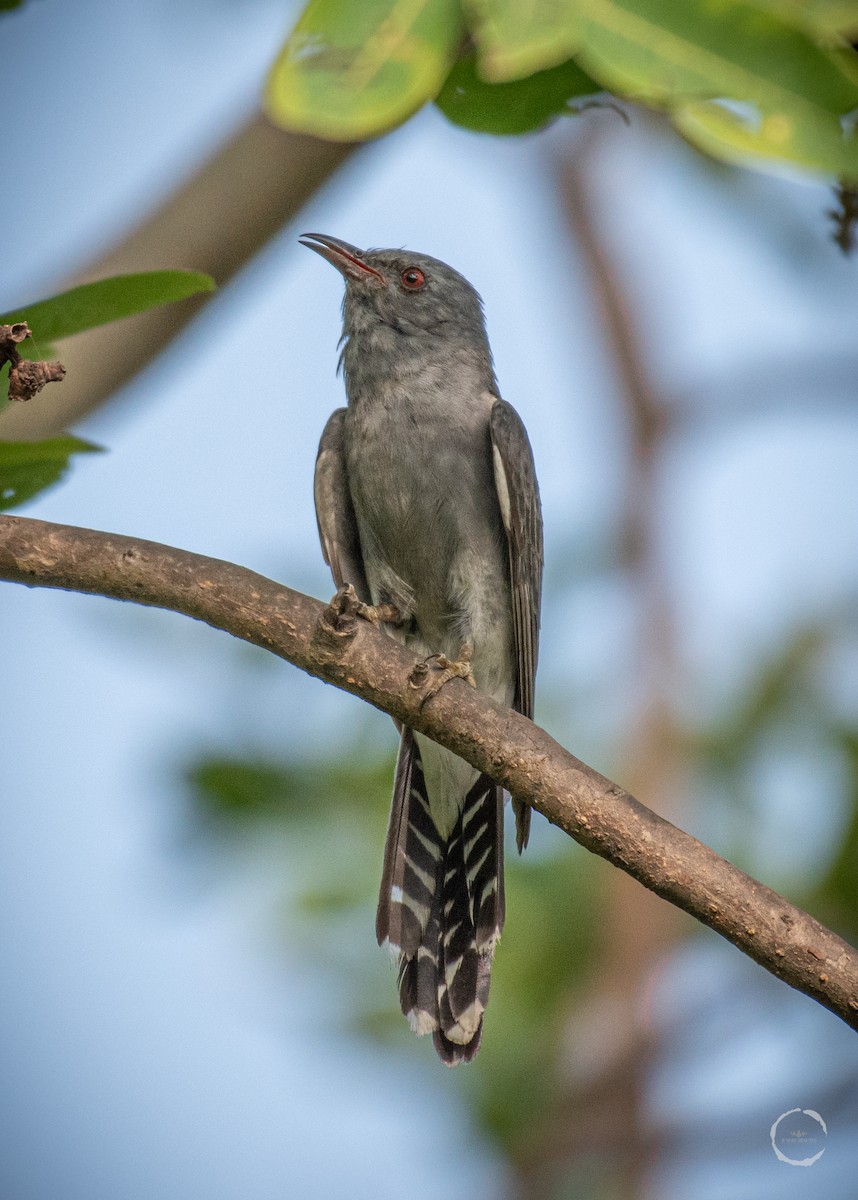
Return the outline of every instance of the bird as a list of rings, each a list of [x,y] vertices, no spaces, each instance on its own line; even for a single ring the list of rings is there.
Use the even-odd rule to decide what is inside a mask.
[[[314,477],[314,499],[322,551],[338,589],[353,587],[362,614],[435,667],[428,695],[456,676],[532,720],[539,634],[543,563],[542,515],[533,455],[524,425],[514,408],[500,397],[479,294],[459,272],[434,257],[401,249],[360,249],[336,237],[310,232],[298,240],[337,268],[345,282],[340,362],[348,404],[332,413],[321,436]],[[400,1006],[417,1035],[431,1034],[440,1059],[450,1067],[473,1059],[480,1046],[494,951],[504,925],[503,840],[504,791],[488,776],[410,727],[402,727],[376,918],[376,938],[397,956]],[[519,853],[529,840],[530,808],[513,797]]]

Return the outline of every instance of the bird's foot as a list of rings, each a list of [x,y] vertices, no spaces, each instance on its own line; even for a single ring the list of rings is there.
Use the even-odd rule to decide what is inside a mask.
[[[442,654],[431,655],[415,668],[409,681],[412,687],[421,689],[424,693],[420,701],[421,710],[430,699],[437,694],[446,683],[455,678],[460,678],[476,689],[476,683],[471,664],[472,648],[467,645],[462,648],[461,657],[457,660],[451,660]],[[433,678],[429,679],[430,669],[437,672]]]
[[[398,623],[401,619],[400,614],[394,605],[386,604],[375,606],[365,604],[358,596],[353,584],[346,584],[339,589],[322,615],[322,620],[327,629],[340,637],[352,637],[356,631],[355,623],[357,619],[365,620],[375,625],[382,623]]]
[[[403,618],[394,604],[384,603],[377,605],[368,605],[359,601],[356,611],[357,616],[375,625],[382,624],[399,624]]]
[[[323,613],[321,620],[323,625],[330,631],[340,636],[353,636],[356,618],[362,605],[352,584],[345,584],[336,593]]]

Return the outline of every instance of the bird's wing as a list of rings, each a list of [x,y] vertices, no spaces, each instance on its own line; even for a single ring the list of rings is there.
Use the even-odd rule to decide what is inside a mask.
[[[532,452],[525,428],[514,408],[503,400],[496,400],[491,411],[490,426],[493,454],[494,477],[508,548],[517,672],[515,708],[529,718],[533,718],[535,679],[537,662],[543,562],[542,520],[538,486]],[[526,844],[529,828],[530,809],[514,801],[519,849]]]
[[[315,507],[322,551],[338,588],[351,583],[361,600],[368,604],[372,602],[366,579],[356,520],[348,484],[344,450],[343,427],[346,408],[340,408],[331,415],[322,434],[315,468],[314,489]]]

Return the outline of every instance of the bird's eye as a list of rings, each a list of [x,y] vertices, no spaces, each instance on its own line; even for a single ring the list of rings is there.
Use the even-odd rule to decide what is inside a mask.
[[[401,282],[404,287],[411,290],[416,290],[423,287],[426,281],[424,273],[419,268],[413,267],[409,267],[402,272],[401,277]]]

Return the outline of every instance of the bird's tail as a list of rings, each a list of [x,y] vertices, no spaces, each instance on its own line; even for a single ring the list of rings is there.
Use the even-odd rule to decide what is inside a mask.
[[[376,926],[379,943],[387,940],[399,956],[399,990],[402,1009],[417,1035],[431,1033],[439,1055],[448,1066],[472,1059],[480,1046],[483,1015],[488,999],[492,958],[504,921],[502,791],[488,776],[480,775],[467,793],[451,831],[446,836],[438,829],[432,817],[419,749],[411,729],[404,729],[397,766]]]

